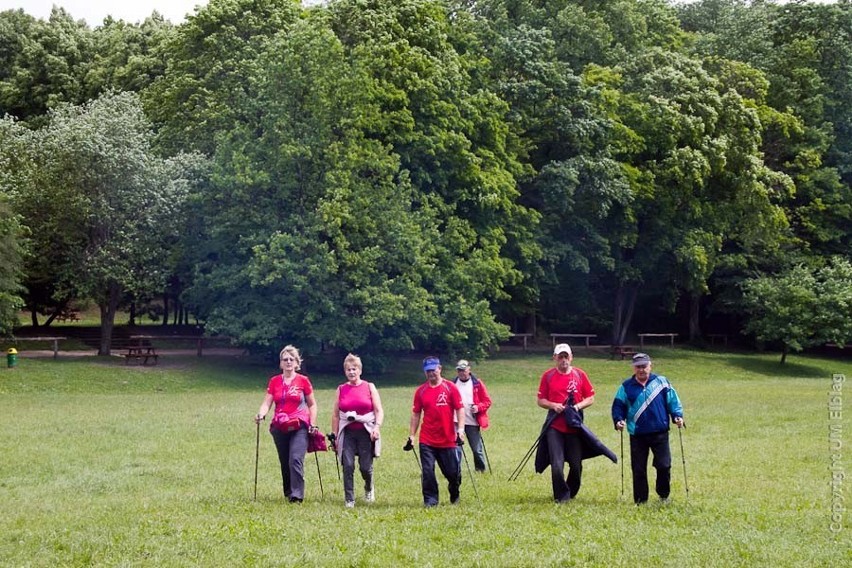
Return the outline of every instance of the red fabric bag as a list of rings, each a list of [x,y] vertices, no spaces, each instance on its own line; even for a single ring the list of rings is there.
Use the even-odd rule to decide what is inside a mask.
[[[312,432],[314,433],[308,432],[308,447],[307,452],[311,453],[312,452],[322,451],[323,452],[328,451],[328,449],[325,436],[318,428]]]

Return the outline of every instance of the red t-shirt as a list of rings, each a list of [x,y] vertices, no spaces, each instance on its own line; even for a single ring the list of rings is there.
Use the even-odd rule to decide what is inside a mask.
[[[297,418],[309,424],[310,419],[306,397],[313,392],[312,386],[307,376],[296,374],[288,386],[284,385],[283,375],[278,374],[269,380],[267,391],[272,396],[275,403],[275,415],[286,414],[291,418]]]
[[[463,407],[460,393],[452,382],[443,379],[438,385],[433,387],[427,382],[420,386],[415,393],[412,411],[416,413],[422,413],[419,442],[426,445],[441,448],[450,448],[456,446],[456,429],[454,421],[455,411]]]
[[[573,366],[567,374],[562,373],[556,368],[550,369],[542,375],[538,391],[538,398],[561,404],[565,404],[570,392],[574,392],[574,404],[578,403],[587,398],[595,395],[595,391],[585,372]],[[567,433],[574,433],[578,429],[567,427],[563,414],[559,414],[552,423],[551,427],[559,431]]]
[[[363,380],[358,386],[347,383],[340,385],[338,392],[338,407],[340,412],[348,412],[353,411],[360,415],[367,414],[374,411],[374,407],[369,383]],[[355,421],[346,425],[346,427],[352,429],[364,429],[365,427],[363,423]]]

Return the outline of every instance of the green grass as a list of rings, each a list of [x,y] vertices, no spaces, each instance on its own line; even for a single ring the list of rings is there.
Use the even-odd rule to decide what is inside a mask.
[[[413,388],[421,379],[416,360],[400,360],[395,373],[376,377],[386,410],[384,455],[376,462],[377,503],[367,506],[359,499],[355,510],[346,510],[332,454],[319,455],[325,491],[322,499],[313,456],[307,464],[307,500],[301,507],[283,502],[277,459],[266,428],[262,429],[257,502],[252,500],[255,448],[253,417],[272,369],[235,360],[165,358],[158,367],[125,367],[121,360],[21,360],[17,369],[0,371],[0,433],[4,442],[0,473],[0,565],[7,566],[297,566],[649,566],[811,566],[850,565],[849,515],[840,535],[830,532],[828,397],[833,372],[852,376],[851,362],[796,356],[784,367],[771,355],[654,349],[656,370],[672,379],[683,400],[689,427],[684,434],[689,491],[686,499],[678,435],[673,433],[673,503],[638,507],[631,503],[629,466],[625,473],[625,500],[620,499],[621,467],[601,458],[585,462],[583,488],[578,498],[564,507],[551,503],[548,473],[535,475],[530,463],[515,483],[505,481],[536,437],[544,412],[534,405],[538,378],[549,362],[545,355],[500,356],[475,367],[493,395],[492,427],[484,436],[495,473],[475,477],[480,499],[475,499],[466,470],[460,505],[450,506],[442,483],[442,506],[423,510],[414,455],[403,452]],[[626,363],[578,356],[576,364],[588,372],[599,395],[586,414],[587,423],[618,453],[620,442],[607,417],[612,396],[629,369]],[[341,376],[314,375],[322,427],[327,428],[334,388]]]

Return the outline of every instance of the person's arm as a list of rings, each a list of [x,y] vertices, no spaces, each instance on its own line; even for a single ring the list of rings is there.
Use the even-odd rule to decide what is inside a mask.
[[[464,442],[465,434],[465,412],[463,404],[454,412],[456,413],[457,435]]]
[[[683,408],[676,391],[670,384],[666,396],[666,403],[667,409],[672,418],[673,422],[680,428],[684,427],[685,423],[683,417]]]
[[[306,395],[306,401],[308,406],[309,414],[309,430],[316,430],[317,412],[317,404],[313,393],[309,393],[311,394]]]
[[[559,403],[553,402],[545,398],[538,398],[537,403],[540,407],[548,410],[552,410],[555,412],[560,413],[564,411],[566,405]]]
[[[255,418],[255,422],[258,423],[263,421],[270,408],[273,403],[273,396],[267,392]]]
[[[475,405],[474,413],[487,412],[491,406],[492,402],[486,388],[485,383],[480,380],[479,383],[480,391],[480,395],[479,399],[478,404]]]
[[[330,433],[336,437],[339,429],[339,403],[340,389],[338,386],[337,395],[334,401],[332,410],[331,423],[331,429]]]
[[[611,407],[611,416],[615,429],[619,431],[624,430],[626,423],[625,421],[628,407],[626,400],[626,392],[623,385],[619,387]]]
[[[373,383],[370,383],[370,388],[373,407],[373,412],[375,416],[375,426],[371,435],[371,439],[376,441],[380,436],[380,429],[383,423],[384,417],[383,409],[380,397],[377,389]]]
[[[579,411],[590,406],[594,403],[595,399],[595,395],[591,395],[590,397],[585,398],[581,401],[574,405],[575,410]]]
[[[419,412],[413,412],[410,420],[409,438],[412,442],[417,433],[419,426],[421,417]]]

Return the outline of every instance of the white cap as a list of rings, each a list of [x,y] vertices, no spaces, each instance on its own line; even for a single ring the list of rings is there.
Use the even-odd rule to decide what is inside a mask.
[[[554,355],[558,355],[561,353],[566,353],[572,356],[572,351],[569,345],[565,343],[561,343],[556,345],[554,349]]]

